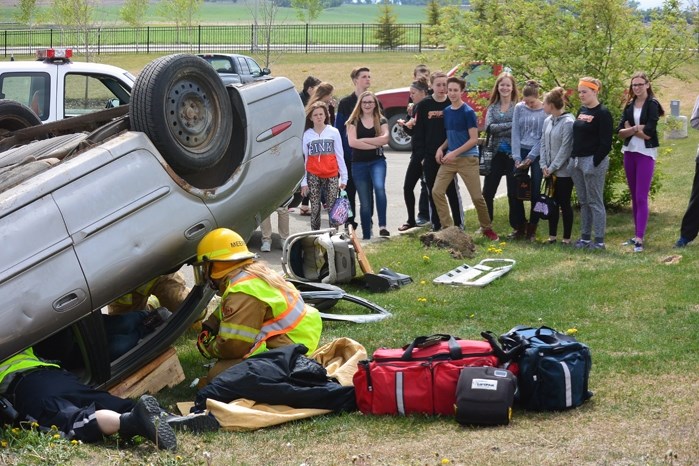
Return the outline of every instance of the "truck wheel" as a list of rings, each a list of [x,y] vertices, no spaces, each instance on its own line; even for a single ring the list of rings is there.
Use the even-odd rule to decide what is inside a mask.
[[[133,87],[129,112],[132,129],[146,134],[170,166],[179,174],[190,174],[212,167],[223,158],[229,145],[233,129],[232,107],[227,92],[215,70],[203,59],[189,54],[176,54],[159,58],[147,65],[139,75]]]
[[[0,102],[0,138],[6,133],[42,124],[40,118],[27,106],[15,101],[3,99]]]
[[[397,122],[400,119],[406,120],[408,118],[406,113],[402,113],[391,116],[388,121],[389,131],[389,146],[393,149],[399,151],[407,151],[411,150],[411,136],[407,134]]]

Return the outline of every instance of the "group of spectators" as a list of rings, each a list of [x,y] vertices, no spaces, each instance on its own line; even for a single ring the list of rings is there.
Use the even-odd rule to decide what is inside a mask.
[[[425,65],[418,65],[414,70],[408,105],[408,120],[398,122],[412,138],[412,150],[403,185],[407,219],[398,231],[431,224],[433,231],[452,225],[465,228],[464,211],[459,192],[457,173],[465,184],[476,210],[480,233],[493,241],[500,240],[493,228],[494,198],[502,178],[506,177],[510,232],[506,238],[534,241],[541,216],[534,209],[543,181],[559,207],[548,215],[548,236],[544,244],[558,243],[558,224],[562,223],[562,244],[593,250],[605,249],[606,212],[604,204],[604,187],[614,133],[623,141],[624,167],[631,196],[635,235],[623,243],[637,252],[642,252],[649,215],[649,193],[659,146],[657,125],[664,112],[645,73],[639,72],[630,77],[626,104],[619,122],[615,125],[611,112],[598,100],[602,84],[597,78],[582,77],[576,88],[581,105],[575,114],[569,112],[568,92],[559,86],[543,94],[537,81],[527,81],[520,90],[512,73],[504,72],[496,78],[485,113],[485,129],[493,156],[490,169],[482,184],[479,175],[479,134],[476,112],[460,98],[466,85],[461,79],[438,72],[431,73]],[[346,193],[354,214],[358,195],[362,239],[372,239],[374,210],[378,218],[378,236],[390,237],[386,216],[386,162],[383,149],[389,138],[389,128],[376,96],[370,91],[371,77],[369,68],[359,67],[349,73],[355,90],[337,103],[332,96],[333,86],[309,75],[300,94],[306,109],[306,120],[303,147],[306,164],[306,175],[302,183],[303,202],[300,211],[311,216],[311,230],[320,229],[322,208],[331,206],[342,191]],[[695,238],[698,221],[690,211],[699,200],[690,203],[677,247],[684,246]],[[518,176],[529,174],[531,193],[528,209],[518,193]],[[574,215],[571,201],[574,188],[580,205],[580,233],[577,240],[572,240]],[[288,236],[288,211],[280,208],[280,230],[282,241]],[[268,219],[263,226],[263,251],[268,251],[271,243],[271,227]],[[422,187],[416,209],[415,187],[419,181]],[[358,228],[353,214],[345,224]]]

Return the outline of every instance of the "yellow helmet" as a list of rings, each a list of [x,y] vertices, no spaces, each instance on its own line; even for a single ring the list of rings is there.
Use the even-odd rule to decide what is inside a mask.
[[[255,257],[255,254],[249,251],[243,238],[237,233],[229,229],[223,228],[218,228],[206,234],[199,243],[197,249],[197,262],[216,261],[229,262],[246,260]]]

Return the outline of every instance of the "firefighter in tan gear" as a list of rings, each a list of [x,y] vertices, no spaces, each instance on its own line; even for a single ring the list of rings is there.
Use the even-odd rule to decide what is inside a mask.
[[[203,356],[220,359],[209,372],[208,381],[212,379],[222,371],[248,357],[270,349],[292,344],[303,344],[308,348],[309,354],[317,348],[322,328],[322,322],[318,310],[304,303],[299,291],[278,273],[263,262],[254,260],[255,254],[249,251],[242,237],[232,230],[221,228],[210,232],[199,242],[195,267],[195,276],[199,284],[206,280],[221,296],[221,304],[203,324],[197,345]]]
[[[112,315],[121,315],[136,310],[144,310],[153,309],[158,306],[149,305],[149,299],[152,295],[156,297],[160,306],[167,308],[170,312],[176,312],[180,305],[186,298],[189,292],[183,275],[180,271],[170,274],[159,276],[143,285],[117,299],[108,305],[108,313]]]

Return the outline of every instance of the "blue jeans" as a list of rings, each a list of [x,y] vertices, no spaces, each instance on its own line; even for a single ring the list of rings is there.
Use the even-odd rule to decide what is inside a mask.
[[[134,311],[119,315],[102,315],[107,337],[110,355],[110,359],[114,360],[124,354],[137,345],[138,341],[148,333],[147,329],[142,325],[143,321],[149,313],[143,310],[141,311]]]
[[[360,216],[363,239],[370,239],[371,237],[374,196],[376,197],[376,203],[379,227],[385,227],[387,223],[386,217],[387,201],[385,189],[385,185],[387,165],[384,157],[380,159],[368,162],[352,162],[352,175],[356,188],[360,203]]]

